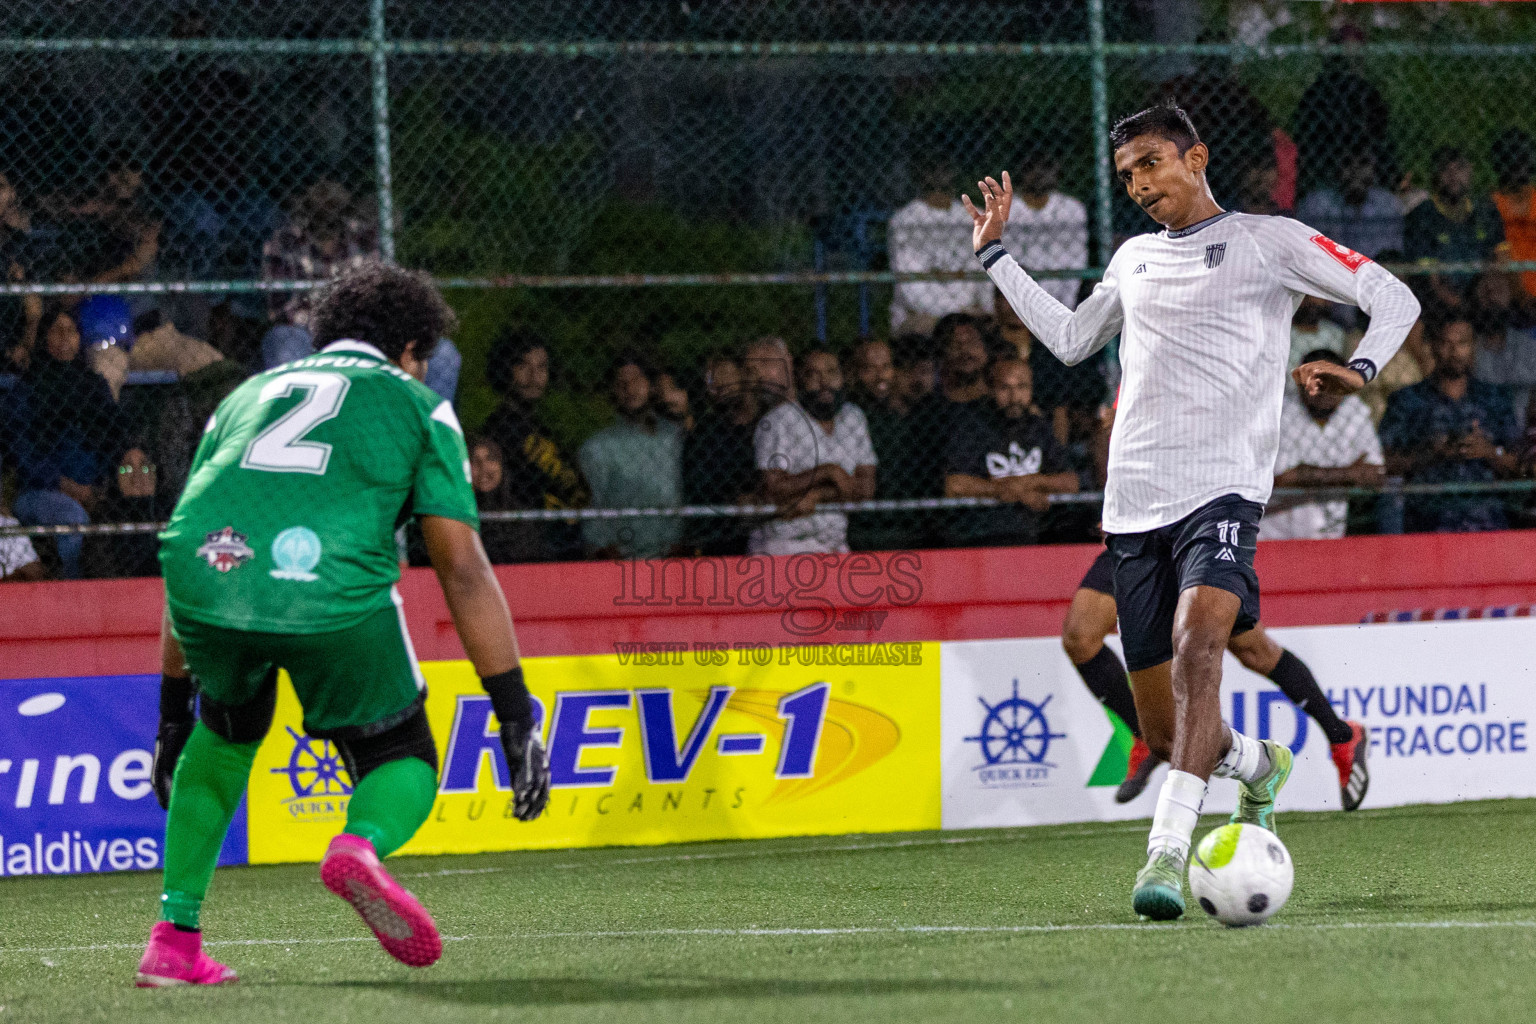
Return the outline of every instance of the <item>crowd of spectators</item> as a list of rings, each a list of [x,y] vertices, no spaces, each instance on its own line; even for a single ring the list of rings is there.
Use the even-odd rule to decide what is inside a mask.
[[[518,508],[666,509],[682,505],[775,505],[777,515],[679,517],[656,515],[582,519],[576,532],[556,516],[541,522],[487,522],[482,530],[493,557],[652,557],[689,554],[796,554],[941,544],[1033,544],[1049,532],[1048,495],[1097,487],[1103,478],[1089,454],[1098,417],[1070,415],[1069,405],[1098,410],[1110,395],[1102,358],[1071,371],[1017,329],[1007,333],[988,315],[954,311],[938,319],[929,335],[908,331],[893,341],[865,337],[842,351],[815,342],[796,351],[780,337],[761,337],[707,359],[700,373],[653,367],[644,356],[625,354],[615,361],[606,379],[614,421],[581,443],[574,459],[556,441],[557,432],[538,410],[549,379],[550,347],[525,330],[509,328],[492,348],[493,382],[503,401],[470,444],[475,487],[484,511]],[[926,512],[845,511],[844,503],[947,496],[1000,498],[1004,506]],[[1050,400],[1034,387],[1035,370],[1059,382],[1075,371],[1090,393],[1070,399],[1062,389]],[[679,382],[699,380],[697,396]]]
[[[520,431],[540,435],[546,462],[574,474],[565,499],[521,507],[605,508],[775,503],[777,517],[626,518],[588,521],[567,556],[829,552],[925,545],[1001,545],[1095,538],[1093,509],[1049,501],[1051,495],[1102,488],[1117,368],[1106,354],[1069,368],[1035,341],[1007,304],[985,281],[897,283],[892,297],[890,337],[863,337],[838,350],[816,342],[797,350],[771,336],[707,358],[698,373],[658,371],[629,356],[610,375],[616,423],[588,440],[576,460],[565,459],[531,410]],[[1480,194],[1469,155],[1449,147],[1432,153],[1424,189],[1399,175],[1389,149],[1363,145],[1315,162],[1304,176],[1296,144],[1277,126],[1260,127],[1256,163],[1228,171],[1228,202],[1243,210],[1296,216],[1341,243],[1383,262],[1439,261],[1463,265],[1411,276],[1426,313],[1397,358],[1358,396],[1305,396],[1289,385],[1281,415],[1277,487],[1332,489],[1322,500],[1288,495],[1274,501],[1261,529],[1263,538],[1335,538],[1350,532],[1495,529],[1527,524],[1527,496],[1486,493],[1344,496],[1350,488],[1375,489],[1385,482],[1474,485],[1532,474],[1536,383],[1536,277],[1501,271],[1497,262],[1536,254],[1535,167],[1530,140],[1518,130],[1501,133],[1489,153],[1500,188]],[[1058,165],[1037,152],[1020,160],[1007,244],[1033,270],[1073,272],[1088,266],[1087,215],[1082,203],[1056,190]],[[892,214],[888,235],[891,266],[897,271],[960,272],[972,269],[967,217],[957,201],[953,166],[936,161],[916,169],[917,196]],[[1295,310],[1289,366],[1316,359],[1344,362],[1366,327],[1358,311],[1307,298]],[[847,501],[940,497],[994,499],[988,507],[924,511],[841,511]],[[1069,307],[1086,286],[1074,275],[1046,279],[1046,287]],[[1373,116],[1377,97],[1357,82],[1352,87],[1363,117]],[[692,396],[679,382],[696,379],[701,385]],[[547,347],[530,357],[547,367]]]
[[[163,520],[184,483],[201,428],[217,402],[247,376],[314,351],[307,326],[312,289],[272,291],[265,310],[227,302],[213,309],[227,320],[243,318],[250,344],[220,325],[205,303],[188,303],[182,294],[0,296],[0,517],[9,525],[59,526]],[[218,206],[223,222],[200,242],[187,242],[189,227],[209,220],[186,212],[195,197],[162,167],[162,196],[150,198],[145,168],[133,158],[107,153],[90,184],[78,191],[31,195],[10,177],[0,173],[0,271],[8,284],[34,281],[108,285],[189,274],[186,257],[224,250],[229,218],[242,219],[240,204]],[[273,281],[322,282],[344,268],[379,256],[375,214],[338,182],[322,174],[294,198],[286,214],[261,215],[270,234],[254,240],[250,269]],[[157,572],[153,534],[102,536],[74,533],[41,540],[0,539],[0,579],[48,570],[65,578]],[[451,340],[440,338],[429,359],[427,384],[451,401],[456,397],[461,359]]]
[[[1069,368],[1041,345],[987,281],[900,282],[893,290],[889,333],[834,346],[760,337],[687,366],[658,366],[644,347],[613,359],[601,387],[612,422],[574,435],[548,418],[552,347],[528,328],[506,327],[486,356],[486,379],[499,402],[469,441],[472,483],[483,511],[545,510],[542,520],[486,521],[483,538],[494,561],[820,552],[940,545],[1000,545],[1095,539],[1096,509],[1049,497],[1101,488],[1118,368],[1111,351]],[[1536,274],[1497,270],[1499,260],[1536,258],[1536,148],[1521,130],[1500,132],[1486,154],[1498,188],[1482,192],[1471,154],[1447,146],[1432,153],[1422,188],[1401,173],[1389,148],[1364,145],[1331,153],[1307,128],[1305,96],[1296,129],[1303,145],[1251,109],[1226,130],[1231,146],[1253,157],[1223,170],[1221,200],[1239,210],[1290,215],[1381,262],[1444,261],[1458,266],[1411,276],[1426,312],[1401,352],[1364,393],[1341,400],[1286,393],[1275,479],[1280,487],[1370,487],[1390,479],[1429,484],[1477,484],[1530,476],[1536,435]],[[149,522],[165,517],[184,481],[201,426],[219,400],[247,375],[310,354],[311,289],[270,290],[243,347],[218,334],[216,319],[167,296],[0,297],[0,526]],[[140,164],[112,155],[78,195],[31,195],[0,174],[0,270],[8,281],[132,282],[185,272],[191,253],[187,190],[154,199]],[[379,254],[376,210],[336,178],[320,173],[281,209],[262,207],[258,271],[269,282],[318,282]],[[1355,531],[1481,530],[1528,524],[1526,496],[1483,493],[1275,500],[1263,524],[1262,537],[1336,537]],[[1087,208],[1059,188],[1060,162],[1037,149],[1016,161],[1014,205],[1004,241],[1067,307],[1091,286]],[[886,241],[894,271],[971,273],[975,265],[953,165],[938,159],[915,170],[916,196],[891,214]],[[153,535],[0,538],[0,578],[156,572]],[[1308,298],[1295,311],[1289,362],[1347,359],[1364,326],[1357,311]],[[575,509],[663,509],[774,504],[778,514],[562,516]],[[426,384],[454,402],[462,358],[446,337],[432,349]],[[944,498],[992,499],[983,507],[847,511],[850,502]],[[1341,80],[1366,117],[1376,108],[1368,87]],[[1195,96],[1220,94],[1210,82],[1175,83]],[[216,233],[226,264],[231,205]],[[1222,109],[1212,99],[1207,115],[1219,135]]]

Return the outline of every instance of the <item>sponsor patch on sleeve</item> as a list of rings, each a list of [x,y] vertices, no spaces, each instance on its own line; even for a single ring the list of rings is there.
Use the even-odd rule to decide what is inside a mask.
[[[1314,234],[1310,240],[1349,271],[1354,274],[1364,264],[1370,262],[1369,258],[1339,243],[1335,242],[1321,234]]]

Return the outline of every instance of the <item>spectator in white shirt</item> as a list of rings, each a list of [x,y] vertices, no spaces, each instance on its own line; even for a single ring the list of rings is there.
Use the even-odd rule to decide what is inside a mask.
[[[895,272],[974,271],[974,256],[967,241],[970,218],[958,198],[953,165],[941,159],[919,168],[919,196],[891,215],[887,235],[890,269]],[[928,333],[937,319],[962,310],[983,311],[990,298],[990,286],[985,282],[918,282],[897,283],[890,311],[892,335],[904,330]]]
[[[47,575],[29,538],[25,536],[0,538],[0,581],[35,581],[45,579]],[[0,526],[17,526],[19,521],[0,510]]]
[[[1003,237],[1004,244],[1027,271],[1079,270],[1088,264],[1088,225],[1086,208],[1082,202],[1056,190],[1059,168],[1058,161],[1047,153],[1035,151],[1025,156],[1014,179],[1016,201],[1012,206]],[[1075,309],[1081,284],[1079,278],[1041,278],[1038,283],[1050,294],[1069,309]]]
[[[1371,486],[1382,481],[1383,453],[1368,407],[1357,395],[1341,396],[1327,393],[1316,395],[1287,394],[1282,408],[1275,487],[1322,487]],[[1347,500],[1314,501],[1278,498],[1271,500],[1260,524],[1259,539],[1337,539],[1346,534]],[[1319,349],[1305,354],[1303,362],[1325,361],[1344,366],[1344,358],[1330,349]]]
[[[755,434],[755,454],[765,496],[783,509],[780,516],[751,531],[748,548],[751,554],[783,555],[848,552],[846,513],[815,511],[819,502],[864,501],[874,496],[876,460],[864,412],[844,398],[842,370],[835,354],[820,348],[801,357],[798,376],[798,400],[794,391],[760,420]],[[753,360],[749,351],[749,376],[756,365],[771,366],[769,359]]]

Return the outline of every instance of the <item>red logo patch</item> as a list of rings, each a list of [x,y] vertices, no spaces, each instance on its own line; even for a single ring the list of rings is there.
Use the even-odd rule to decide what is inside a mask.
[[[1320,234],[1315,234],[1310,240],[1352,273],[1357,272],[1360,266],[1371,261],[1363,255],[1341,244],[1335,242]]]
[[[205,543],[198,548],[196,553],[221,574],[230,572],[253,557],[255,552],[247,545],[247,535],[235,531],[231,526],[205,534]]]

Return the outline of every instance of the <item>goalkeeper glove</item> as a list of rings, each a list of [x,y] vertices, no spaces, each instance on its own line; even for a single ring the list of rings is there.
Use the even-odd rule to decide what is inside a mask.
[[[175,769],[181,753],[195,726],[195,707],[196,685],[192,677],[174,677],[162,675],[160,698],[160,715],[152,767],[152,784],[157,801],[163,810],[168,810],[169,806]]]
[[[514,816],[523,821],[532,821],[542,814],[549,800],[550,772],[546,755],[533,714],[532,702],[520,666],[481,680],[500,724],[500,739],[511,776]]]

